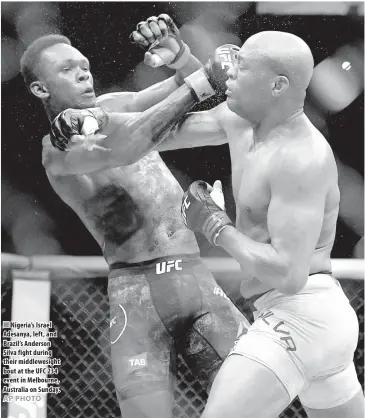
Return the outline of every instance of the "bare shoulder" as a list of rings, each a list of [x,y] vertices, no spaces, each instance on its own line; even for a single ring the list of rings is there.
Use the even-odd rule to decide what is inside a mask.
[[[61,156],[56,156],[59,158],[55,158],[55,154],[63,154],[62,152],[54,148],[51,142],[49,133],[43,137],[42,142],[42,164],[46,171],[48,176],[52,176],[54,177],[55,175],[53,171],[55,165],[56,165],[55,161],[58,161]]]
[[[252,130],[251,124],[245,119],[235,113],[229,109],[226,101],[217,107],[219,110],[219,114],[217,115],[221,128],[226,132],[228,143],[232,145],[236,142],[242,143],[242,137],[248,132]]]
[[[49,133],[42,138],[42,163],[45,168],[47,168],[47,167],[51,161],[51,156],[50,154],[53,150],[54,149],[51,142]]]
[[[97,98],[97,106],[101,107],[105,110],[109,112],[115,112],[126,113],[130,112],[130,105],[134,98],[136,93],[132,92],[112,92],[114,93],[109,93],[102,95]]]
[[[42,140],[42,146],[45,147],[52,146],[50,139],[50,135],[48,134],[44,136]]]
[[[249,122],[230,110],[228,106],[226,101],[225,101],[215,108],[217,111],[217,116],[221,125],[223,129],[228,130],[237,127],[250,126]]]
[[[272,180],[279,179],[283,182],[289,183],[296,179],[302,184],[314,184],[318,187],[322,184],[327,184],[330,182],[337,181],[337,169],[335,159],[331,148],[327,141],[319,131],[313,125],[302,131],[294,137],[285,142],[278,150],[273,160],[272,173]]]

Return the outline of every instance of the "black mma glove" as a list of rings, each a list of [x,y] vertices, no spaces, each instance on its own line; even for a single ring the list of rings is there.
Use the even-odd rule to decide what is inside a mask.
[[[186,226],[191,230],[201,232],[211,244],[216,245],[215,241],[219,234],[228,225],[234,226],[225,211],[219,206],[215,202],[208,191],[208,186],[206,182],[202,181],[196,181],[190,185],[188,189],[184,194],[181,207],[181,215]]]
[[[223,96],[227,88],[225,83],[228,79],[227,72],[234,64],[237,58],[237,55],[240,49],[238,46],[231,44],[227,44],[221,46],[216,49],[213,56],[204,67],[204,68],[197,71],[185,78],[185,82],[195,93],[199,101],[202,101],[216,94]]]
[[[212,85],[216,92],[216,94],[224,95],[227,88],[226,84],[225,84],[228,79],[227,72],[234,64],[237,60],[237,56],[240,49],[238,46],[231,44],[226,44],[219,47],[215,50],[213,58],[208,60],[208,61],[204,68],[208,76],[209,81]]]
[[[53,146],[62,151],[68,150],[73,135],[88,135],[94,133],[108,124],[108,116],[106,112],[98,106],[94,108],[82,109],[67,109],[56,116],[56,118],[52,121],[51,126],[50,139]]]
[[[190,57],[190,48],[182,41],[179,30],[169,15],[165,14],[161,14],[157,17],[153,16],[144,21],[138,23],[136,29],[130,36],[131,42],[136,44],[147,50],[145,54],[144,63],[152,67],[158,67],[164,65],[173,69],[181,69],[188,61]]]

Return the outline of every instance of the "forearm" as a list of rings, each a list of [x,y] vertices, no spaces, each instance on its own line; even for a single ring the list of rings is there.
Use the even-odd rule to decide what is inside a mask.
[[[174,78],[178,85],[180,86],[184,83],[184,79],[194,72],[203,67],[202,63],[193,55],[191,54],[188,61],[181,69],[177,70]]]
[[[168,136],[172,133],[177,123],[197,102],[195,95],[188,86],[184,84],[161,102],[141,113],[137,113],[130,115],[126,114],[109,113],[108,123],[106,127],[99,131],[102,135],[107,135],[104,141],[104,146],[112,150],[121,165],[128,165],[138,160],[155,148]]]
[[[287,260],[277,252],[271,244],[257,242],[248,237],[232,226],[228,226],[221,231],[215,243],[220,246],[242,265],[244,269],[261,282],[271,288],[275,288],[283,293],[296,293],[291,291],[290,286],[291,281],[289,275],[289,268]]]
[[[184,82],[184,78],[185,78],[202,67],[201,63],[195,56],[191,55],[188,61],[180,70],[177,70],[175,75],[165,80],[155,84],[135,94],[134,98],[127,108],[131,112],[142,112],[159,103],[180,87]]]
[[[48,152],[44,152],[43,163],[49,173],[55,175],[85,174],[113,167],[130,165],[138,161],[158,146],[175,128],[176,124],[199,100],[188,86],[184,84],[164,100],[146,111],[139,113],[120,113],[106,112],[106,124],[97,133],[105,136],[96,148],[89,150],[85,147],[75,147],[67,152],[63,152],[55,149],[50,144]]]

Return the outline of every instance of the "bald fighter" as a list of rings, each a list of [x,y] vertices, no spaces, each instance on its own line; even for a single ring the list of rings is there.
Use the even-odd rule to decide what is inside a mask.
[[[132,36],[135,42],[148,47],[145,59],[151,66],[165,64],[178,71],[175,76],[138,93],[112,93],[95,98],[89,60],[72,46],[67,38],[58,35],[46,36],[35,41],[24,54],[21,63],[24,79],[31,92],[41,100],[51,124],[51,133],[43,139],[43,161],[49,181],[56,192],[77,214],[99,244],[110,269],[108,287],[111,315],[110,329],[113,376],[123,418],[171,418],[171,374],[174,370],[175,353],[180,352],[207,389],[238,335],[244,330],[245,319],[224,295],[199,257],[199,249],[193,233],[185,228],[180,215],[180,204],[183,192],[180,186],[154,149],[175,126],[177,121],[195,104],[216,93],[221,77],[226,77],[219,60],[201,70],[199,61],[191,55],[188,46],[181,41],[178,30],[166,14],[140,23]],[[231,46],[226,46],[224,60],[231,56]]]
[[[364,413],[364,399],[352,359],[358,338],[358,319],[339,283],[332,277],[330,255],[334,240],[340,199],[335,160],[329,144],[303,113],[303,107],[314,64],[310,49],[304,41],[292,34],[280,32],[261,32],[249,38],[240,49],[236,63],[228,72],[227,102],[209,111],[190,114],[179,125],[179,130],[159,146],[159,150],[228,143],[230,148],[233,187],[237,216],[235,226],[210,194],[221,186],[216,182],[213,188],[202,181],[193,183],[185,194],[182,203],[182,216],[189,229],[203,233],[210,242],[223,248],[240,263],[242,271],[241,294],[252,304],[255,320],[247,333],[239,338],[215,380],[202,418],[267,418],[276,418],[298,394],[310,418],[361,418]]]

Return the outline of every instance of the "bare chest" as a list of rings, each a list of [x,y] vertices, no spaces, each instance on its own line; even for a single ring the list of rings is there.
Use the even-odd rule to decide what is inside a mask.
[[[268,238],[267,223],[267,214],[271,196],[269,179],[271,162],[274,150],[266,145],[253,146],[252,135],[247,134],[241,140],[235,141],[230,143],[231,153],[232,175],[232,185],[234,197],[236,205],[236,225],[238,229],[245,233],[253,239],[260,241],[266,241]]]
[[[133,165],[126,167],[120,167],[93,173],[88,175],[61,177],[51,181],[53,187],[62,199],[77,213],[93,235],[109,236],[111,241],[125,242],[126,237],[130,237],[143,229],[153,229],[159,226],[163,220],[164,214],[178,211],[182,195],[181,187],[161,159],[157,153],[151,153]]]
[[[161,159],[157,153],[151,153],[136,163],[125,167],[118,167],[88,174],[63,177],[57,178],[56,184],[52,184],[56,190],[64,200],[75,201],[81,204],[93,206],[94,201],[101,201],[103,206],[108,199],[118,194],[117,190],[125,190],[124,194],[128,193],[132,199],[142,205],[152,201],[158,203],[158,202],[176,194],[182,193],[178,183]]]

